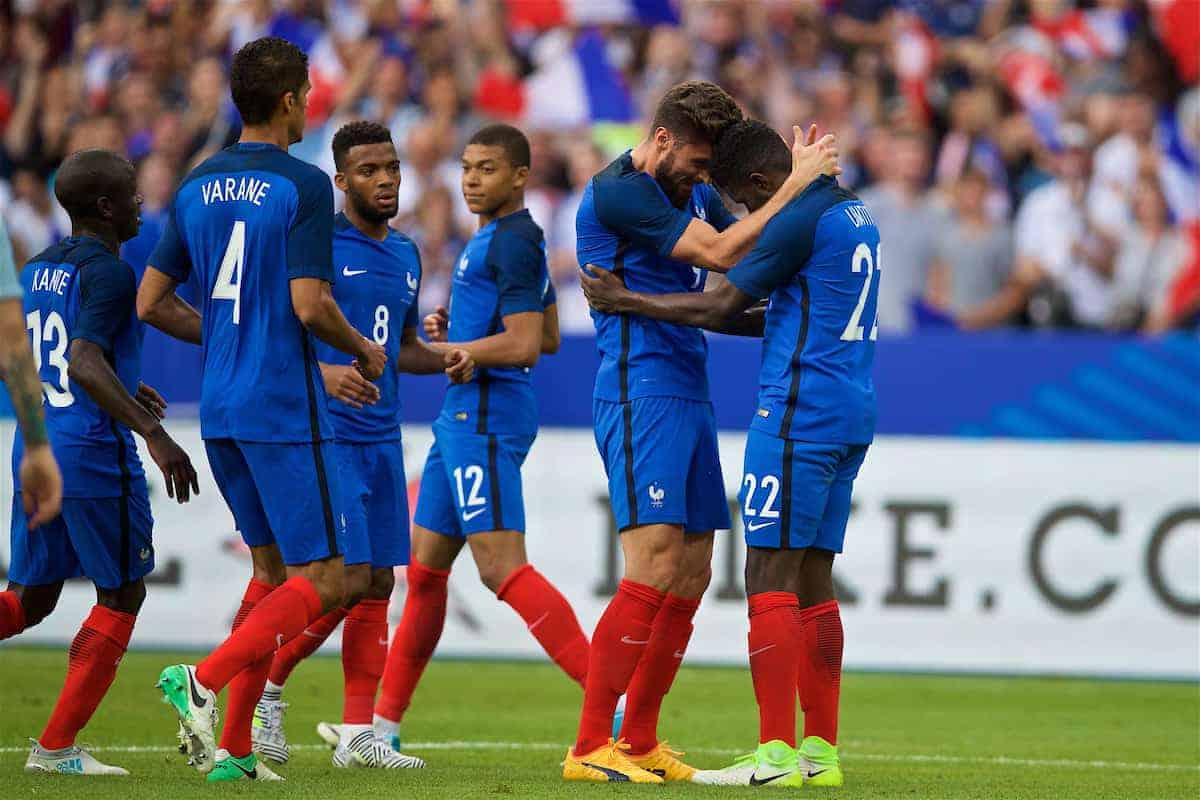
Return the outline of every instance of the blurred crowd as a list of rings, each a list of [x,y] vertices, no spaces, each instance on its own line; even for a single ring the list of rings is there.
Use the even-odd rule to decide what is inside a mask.
[[[751,114],[785,130],[811,121],[839,136],[845,183],[861,193],[881,228],[884,243],[879,320],[886,334],[934,326],[973,330],[1010,325],[1154,332],[1197,325],[1200,287],[1197,162],[1200,151],[1200,0],[661,0],[658,19],[637,15],[647,4],[608,0],[152,0],[128,3],[10,0],[0,5],[0,205],[20,256],[30,256],[67,231],[51,190],[54,170],[65,154],[88,146],[124,152],[137,166],[145,202],[143,233],[126,247],[125,258],[142,266],[162,228],[174,188],[190,167],[237,138],[240,123],[228,97],[227,69],[231,53],[248,40],[271,33],[293,40],[309,53],[313,79],[309,131],[293,152],[333,171],[329,142],[340,123],[365,116],[388,124],[403,158],[400,213],[393,224],[419,242],[426,274],[421,302],[427,309],[446,300],[452,266],[473,225],[458,189],[458,159],[464,139],[484,121],[500,118],[520,124],[530,135],[534,159],[527,205],[546,233],[565,331],[592,330],[577,282],[573,216],[590,175],[643,136],[646,116],[668,85],[694,77],[724,85]],[[574,60],[586,60],[587,92],[582,92]]]

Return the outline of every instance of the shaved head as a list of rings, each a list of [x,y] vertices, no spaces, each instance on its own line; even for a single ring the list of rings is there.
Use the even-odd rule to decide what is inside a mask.
[[[57,172],[54,189],[56,198],[68,213],[73,223],[96,222],[111,225],[122,241],[136,235],[139,222],[135,167],[126,159],[110,151],[98,149],[88,149],[74,153],[65,159]]]

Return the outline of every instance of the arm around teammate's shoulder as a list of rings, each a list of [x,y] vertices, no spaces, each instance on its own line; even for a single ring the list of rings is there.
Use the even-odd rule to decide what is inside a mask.
[[[727,272],[750,250],[768,222],[811,183],[823,174],[834,175],[840,174],[836,141],[830,133],[816,139],[816,127],[811,126],[805,138],[798,127],[793,128],[795,139],[792,150],[793,156],[792,170],[785,182],[763,206],[719,233],[703,220],[693,219],[676,243],[670,254],[672,258],[719,272]]]

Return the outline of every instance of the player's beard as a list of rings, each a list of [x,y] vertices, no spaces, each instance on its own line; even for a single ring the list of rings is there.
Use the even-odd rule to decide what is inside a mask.
[[[691,179],[674,171],[675,161],[675,155],[674,151],[669,151],[656,167],[654,177],[672,204],[678,208],[683,208],[690,197],[693,183]]]
[[[348,198],[353,205],[356,212],[362,219],[374,224],[387,223],[396,215],[398,208],[385,209],[381,209],[360,196],[351,194]]]

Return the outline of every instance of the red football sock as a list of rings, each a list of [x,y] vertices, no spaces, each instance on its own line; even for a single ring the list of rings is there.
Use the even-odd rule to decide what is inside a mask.
[[[413,560],[407,567],[407,595],[401,619],[397,627],[388,653],[375,713],[389,721],[399,722],[408,707],[417,684],[440,639],[446,616],[449,571],[431,569]]]
[[[819,736],[831,744],[836,744],[844,636],[837,600],[831,600],[799,611],[803,651],[800,657],[799,692],[804,704],[804,736]]]
[[[301,634],[288,642],[276,652],[270,665],[269,678],[272,683],[283,686],[294,669],[298,664],[318,650],[347,615],[346,609],[338,607],[308,625]]]
[[[20,600],[13,591],[0,592],[0,640],[6,639],[23,631],[25,627],[26,617]]]
[[[387,599],[366,599],[361,601],[350,611],[342,632],[342,661],[344,676],[344,705],[343,722],[347,724],[371,724],[376,695],[387,658],[388,642]]]
[[[497,589],[497,598],[511,606],[527,624],[531,632],[554,662],[571,678],[582,686],[586,677],[588,657],[588,641],[567,599],[540,573],[530,564],[525,564],[512,572]]]
[[[303,576],[298,575],[289,579],[253,608],[239,627],[215,650],[196,667],[196,676],[201,684],[215,692],[219,692],[242,670],[263,659],[269,659],[276,650],[301,633],[307,625],[321,614],[322,602],[319,594],[311,582]]]
[[[796,747],[796,690],[800,673],[801,646],[798,598],[793,592],[763,592],[749,596],[750,631],[748,637],[748,649],[751,673],[760,717],[760,743],[781,739],[792,747]]]
[[[623,579],[597,625],[592,639],[579,732],[573,752],[580,755],[588,753],[605,744],[610,738],[615,707],[620,695],[626,692],[638,664],[651,638],[654,619],[664,601],[665,594],[652,587]]]
[[[65,684],[39,742],[45,750],[58,750],[72,745],[78,733],[88,722],[114,680],[117,668],[126,650],[136,620],[136,616],[96,605],[70,645],[68,667]]]
[[[261,695],[270,663],[270,658],[264,658],[240,671],[230,682],[224,721],[219,746],[227,750],[236,757],[243,757],[249,754],[251,747],[251,725],[255,707]],[[272,593],[276,587],[268,583],[250,579],[241,604],[232,624],[232,631],[238,630],[254,607]]]
[[[672,685],[680,666],[693,630],[692,620],[700,604],[700,598],[686,598],[668,594],[654,619],[649,643],[637,665],[627,692],[626,711],[620,735],[630,744],[630,753],[636,755],[645,754],[658,745],[657,725],[662,703]]]

